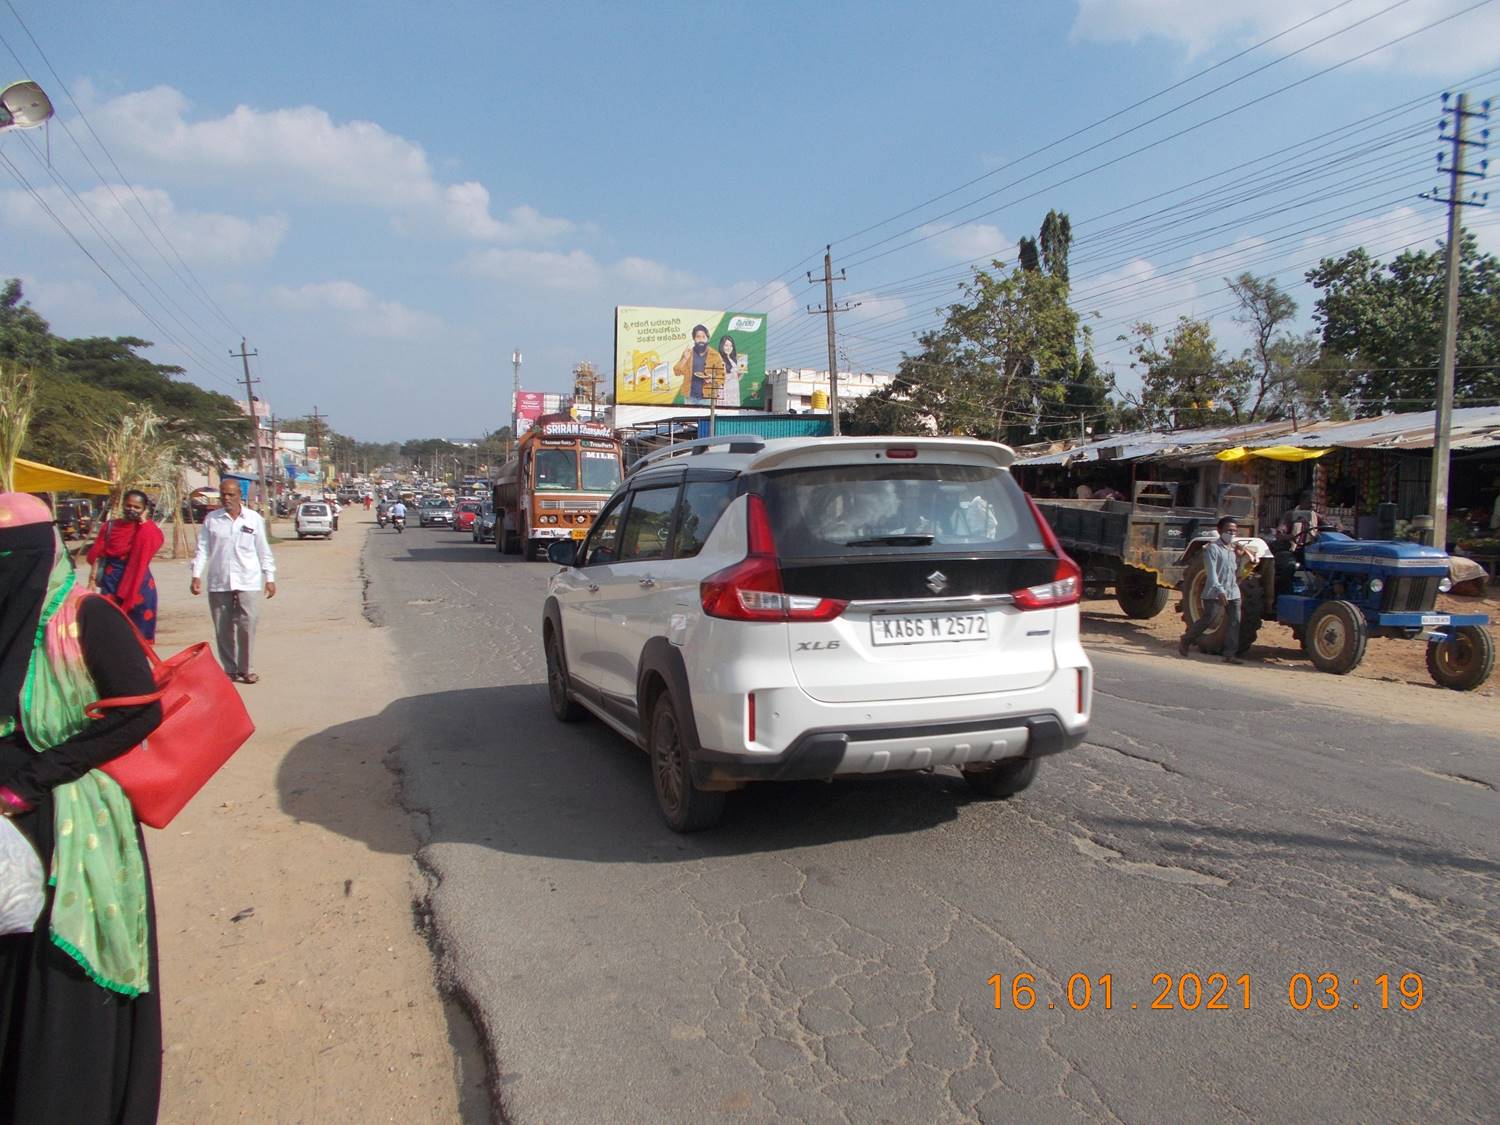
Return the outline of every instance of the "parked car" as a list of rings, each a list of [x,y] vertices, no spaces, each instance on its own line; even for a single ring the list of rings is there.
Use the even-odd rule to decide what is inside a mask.
[[[473,523],[472,530],[472,536],[475,543],[495,542],[496,515],[493,504],[486,502],[481,505],[480,513]]]
[[[461,500],[454,507],[453,527],[457,531],[472,531],[473,526],[484,506],[481,502],[473,500]]]
[[[658,806],[670,828],[686,832],[715,824],[728,792],[756,780],[820,779],[951,766],[983,797],[1008,798],[1032,784],[1040,759],[1078,745],[1089,725],[1092,671],[1078,638],[1082,577],[1009,472],[1015,454],[1004,445],[958,438],[763,439],[728,435],[674,445],[640,459],[581,543],[558,541],[548,555],[562,569],[550,579],[541,625],[551,709],[565,723],[591,712],[650,755]]]
[[[454,519],[454,510],[450,502],[440,497],[425,497],[418,506],[419,527],[445,526],[452,527]]]
[[[298,506],[295,518],[295,526],[297,537],[303,539],[312,536],[331,537],[335,529],[331,507],[325,502],[306,502]]]

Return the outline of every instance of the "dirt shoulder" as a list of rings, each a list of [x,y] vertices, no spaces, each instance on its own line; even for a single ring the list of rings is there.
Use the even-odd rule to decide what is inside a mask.
[[[1500,669],[1485,685],[1471,692],[1456,692],[1436,686],[1426,672],[1424,642],[1371,638],[1362,664],[1347,676],[1334,676],[1315,670],[1285,625],[1265,623],[1242,668],[1226,667],[1217,658],[1196,654],[1188,659],[1220,675],[1241,679],[1290,698],[1408,721],[1437,709],[1444,726],[1493,736],[1500,732]],[[1181,661],[1175,648],[1184,626],[1176,607],[1181,597],[1174,594],[1165,611],[1144,622],[1127,618],[1113,599],[1084,601],[1082,625],[1085,645],[1091,649]],[[1500,643],[1500,598],[1493,593],[1485,599],[1441,597],[1438,609],[1455,613],[1489,613],[1491,632]]]
[[[359,553],[372,520],[350,511],[333,540],[276,543],[279,595],[262,608],[255,662],[262,682],[240,687],[258,731],[167,830],[146,833],[157,901],[165,1040],[162,1122],[183,1124],[234,1119],[339,1122],[488,1120],[482,1060],[468,1025],[440,998],[429,948],[414,926],[413,903],[425,897],[423,879],[412,859],[419,843],[396,799],[395,778],[384,763],[391,744],[344,745],[332,728],[382,712],[397,686],[395,655],[387,635],[363,619]],[[159,560],[154,569],[161,595],[159,649],[166,655],[212,635],[206,601],[189,596],[187,563]],[[321,792],[342,818],[383,826],[379,848],[284,813],[288,793],[305,803],[308,791]]]

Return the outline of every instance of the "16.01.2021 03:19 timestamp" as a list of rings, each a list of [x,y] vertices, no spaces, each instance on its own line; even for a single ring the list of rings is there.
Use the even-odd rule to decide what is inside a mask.
[[[1024,971],[1008,977],[998,973],[988,978],[995,1009],[1012,1008],[1019,1011],[1068,1009],[1072,1011],[1130,1009],[1188,1011],[1249,1010],[1262,989],[1253,987],[1250,973],[1232,977],[1227,973],[1156,973],[1138,998],[1117,997],[1115,975],[1075,973],[1068,977],[1058,997],[1047,997],[1048,985],[1039,985],[1034,974]],[[1344,977],[1332,972],[1296,972],[1270,989],[1272,1004],[1282,999],[1295,1011],[1327,1011],[1368,1008],[1416,1011],[1425,1000],[1422,976],[1414,972],[1396,976],[1385,972],[1369,977]]]

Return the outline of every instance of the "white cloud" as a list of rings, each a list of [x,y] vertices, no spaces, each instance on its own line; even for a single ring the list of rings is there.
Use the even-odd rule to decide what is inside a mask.
[[[529,206],[515,206],[503,219],[492,215],[490,192],[479,182],[442,183],[434,173],[423,147],[370,121],[338,122],[315,105],[261,111],[242,104],[222,117],[193,120],[191,103],[181,92],[166,85],[113,98],[92,110],[94,120],[115,147],[181,173],[262,183],[304,201],[351,203],[389,211],[410,228],[433,226],[464,239],[517,244],[546,242],[579,229],[571,220],[546,216]]]
[[[463,262],[463,268],[474,275],[502,282],[576,293],[597,290],[602,286],[606,275],[605,269],[593,256],[582,250],[563,252],[510,249],[488,249],[473,253]]]
[[[750,284],[732,287],[714,286],[685,271],[653,260],[631,255],[612,262],[602,262],[584,250],[560,251],[492,248],[473,252],[460,264],[463,270],[473,275],[512,285],[580,294],[604,294],[622,304],[659,305],[706,308],[725,307],[757,286]],[[783,285],[773,297],[788,293]],[[750,303],[760,308],[761,295]]]
[[[139,187],[135,191],[147,213],[166,233],[172,244],[187,262],[242,264],[267,260],[274,254],[288,230],[288,220],[281,214],[248,219],[215,212],[179,211],[167,191]],[[107,231],[135,255],[153,255],[145,260],[149,273],[154,262],[153,246],[162,242],[131,200],[129,189],[121,185],[101,186],[79,193],[84,208]],[[15,190],[0,193],[0,216],[10,226],[62,236],[62,232],[31,195]],[[87,243],[96,239],[90,224],[59,187],[39,187],[37,195]]]
[[[330,312],[340,317],[348,329],[359,335],[401,339],[410,339],[430,335],[441,327],[441,320],[432,314],[411,308],[398,302],[381,300],[368,290],[348,280],[335,280],[296,287],[277,286],[270,291],[273,302],[283,308],[299,312]]]
[[[1253,4],[1233,4],[1217,0],[1080,0],[1072,34],[1075,39],[1105,43],[1162,39],[1182,45],[1190,58],[1250,45],[1302,22],[1316,9],[1304,0],[1260,0]],[[1391,0],[1359,0],[1276,40],[1251,57],[1259,63],[1307,46],[1295,63],[1318,67],[1347,59],[1468,7],[1462,0],[1416,0],[1311,47],[1307,45],[1389,8]],[[1481,69],[1500,61],[1500,12],[1486,6],[1361,60],[1361,66],[1395,69],[1410,73],[1451,75]]]
[[[919,233],[929,237],[928,242],[943,257],[958,261],[969,261],[981,258],[999,258],[1005,260],[1015,253],[1015,245],[997,226],[981,223],[969,223],[948,229],[943,223],[924,225]]]

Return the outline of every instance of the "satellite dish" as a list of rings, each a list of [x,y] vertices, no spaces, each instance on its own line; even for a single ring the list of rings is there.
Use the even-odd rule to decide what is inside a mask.
[[[53,107],[48,97],[39,85],[29,80],[23,80],[10,85],[0,92],[0,127],[34,128],[42,124],[53,115]]]

